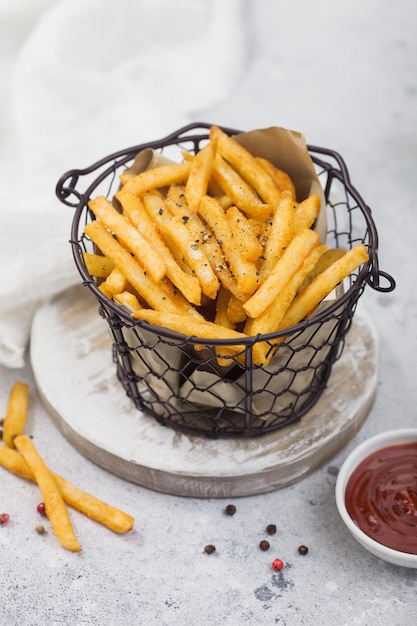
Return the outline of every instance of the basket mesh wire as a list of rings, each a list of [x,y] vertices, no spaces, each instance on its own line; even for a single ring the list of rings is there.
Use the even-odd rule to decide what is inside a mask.
[[[365,243],[370,259],[366,265],[346,279],[342,295],[326,309],[294,327],[283,332],[249,338],[245,341],[205,340],[203,350],[199,338],[184,336],[165,328],[157,328],[145,322],[133,320],[124,308],[107,299],[97,287],[95,280],[89,275],[83,259],[83,251],[93,251],[93,246],[83,233],[85,223],[93,218],[87,207],[88,200],[98,194],[112,197],[119,185],[119,174],[130,165],[138,152],[146,148],[152,148],[177,161],[181,158],[181,150],[196,152],[207,142],[209,125],[200,123],[188,126],[161,140],[136,146],[109,156],[83,170],[72,170],[63,175],[57,185],[57,194],[62,202],[75,208],[71,237],[74,259],[83,281],[98,299],[100,315],[106,320],[113,339],[113,357],[118,378],[137,408],[153,417],[160,423],[185,432],[212,437],[231,436],[257,436],[282,428],[298,420],[313,407],[325,389],[334,363],[342,354],[346,335],[351,325],[358,300],[367,284],[380,291],[391,291],[396,286],[391,276],[379,270],[377,254],[378,243],[377,232],[369,209],[351,183],[343,159],[336,152],[317,147],[307,146],[325,193],[328,216],[328,246],[348,249],[357,244]],[[280,342],[279,350],[268,366],[253,366],[252,347],[259,341],[268,341],[272,348],[278,338]],[[221,346],[237,343],[242,346],[241,352],[232,359],[227,367],[219,368],[216,351]],[[230,136],[240,131],[223,128]],[[380,284],[381,276],[388,282],[385,287]],[[77,189],[82,180],[83,191]]]

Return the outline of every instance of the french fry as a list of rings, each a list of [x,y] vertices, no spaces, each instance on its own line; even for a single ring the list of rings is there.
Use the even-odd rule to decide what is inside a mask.
[[[225,133],[219,127],[213,126],[210,130],[210,136],[213,141],[217,140],[218,144],[218,149],[221,155],[240,175],[243,179],[247,181],[265,203],[274,209],[281,195],[269,173],[248,150],[239,144],[236,140]]]
[[[149,309],[141,309],[132,313],[132,317],[136,319],[146,321],[157,326],[167,327],[181,334],[192,336],[204,339],[245,339],[246,335],[237,331],[219,325],[209,321],[192,319],[185,315],[181,315],[162,312]],[[244,347],[240,345],[240,350]]]
[[[274,165],[269,161],[261,157],[256,157],[256,159],[261,166],[264,167],[274,181],[276,186],[280,192],[289,191],[293,200],[296,201],[296,192],[294,184],[292,180],[288,174]]]
[[[265,203],[259,198],[255,192],[227,162],[218,153],[214,159],[213,172],[213,178],[219,185],[232,202],[246,214],[259,219],[264,219],[273,211],[273,206]]]
[[[295,233],[298,232],[304,228],[310,228],[313,226],[315,219],[319,216],[321,202],[319,196],[314,194],[299,203],[295,210],[294,221],[294,229]]]
[[[145,208],[149,215],[155,222],[165,241],[168,248],[173,243],[179,250],[199,281],[203,293],[212,299],[214,299],[220,286],[219,281],[213,271],[208,259],[203,250],[200,242],[196,242],[192,233],[187,228],[182,218],[171,216],[167,208],[164,200],[159,196],[151,194],[145,194],[143,198]]]
[[[201,302],[201,288],[198,279],[184,271],[177,262],[168,247],[162,239],[154,223],[147,213],[142,201],[137,196],[125,189],[123,189],[116,194],[116,198],[119,202],[131,221],[164,260],[166,267],[166,275],[176,287],[180,290],[190,303],[198,306]]]
[[[141,309],[131,314],[134,319],[146,321],[153,325],[168,328],[183,335],[197,337],[203,339],[214,339],[244,340],[248,339],[247,335],[238,331],[224,327],[209,321],[201,321],[192,319],[187,316],[161,312],[149,309]],[[255,342],[253,346],[253,361],[255,365],[262,364],[264,356]],[[227,345],[226,350],[231,353],[245,353],[246,349],[245,344],[237,344],[235,345]]]
[[[314,247],[319,246],[319,237],[317,233],[309,229],[304,229],[298,233],[291,241],[283,254],[277,262],[266,279],[255,293],[243,306],[249,317],[255,318],[263,312],[279,295],[292,276],[299,270],[305,259]]]
[[[216,149],[216,141],[212,141],[199,151],[192,162],[185,188],[185,196],[191,211],[196,212],[200,203],[202,197],[207,194],[207,190],[212,171]]]
[[[28,410],[29,396],[29,386],[25,383],[17,382],[13,384],[10,392],[5,417],[3,421],[3,431],[2,438],[4,443],[12,449],[14,446],[14,439],[23,432],[26,422]]]
[[[127,307],[133,311],[141,308],[141,304],[136,296],[130,292],[125,290],[119,293],[113,294],[113,298],[118,304],[123,305]]]
[[[234,323],[231,321],[227,310],[231,295],[222,285],[219,291],[216,301],[216,311],[214,323],[228,329],[232,330],[236,329]],[[217,363],[221,366],[230,366],[230,357],[237,353],[234,349],[227,346],[216,346],[215,350],[217,357]]]
[[[243,307],[243,302],[231,294],[228,301],[227,310],[227,314],[228,318],[233,324],[237,324],[246,321],[247,317],[246,312]]]
[[[305,289],[318,275],[324,271],[337,260],[346,254],[346,251],[340,248],[331,248],[326,251],[319,259],[315,265],[312,269],[308,274],[303,282],[300,286],[298,290],[298,294],[305,290]]]
[[[289,308],[282,321],[278,330],[284,329],[295,325],[311,314],[320,302],[342,281],[360,266],[370,259],[364,244],[359,244],[346,252],[343,256],[332,263],[325,271],[321,272],[301,294],[297,296]]]
[[[249,335],[266,334],[274,332],[279,327],[280,323],[295,297],[300,286],[308,275],[319,261],[322,256],[329,249],[325,244],[312,249],[304,261],[300,269],[292,276],[283,290],[263,312],[257,318],[249,318],[245,328],[245,333]]]
[[[151,306],[156,309],[165,310],[173,312],[177,312],[177,308],[173,302],[167,297],[166,293],[147,276],[145,271],[122,245],[121,246],[100,221],[96,220],[85,225],[85,232],[91,239],[114,263],[141,297]]]
[[[151,190],[164,187],[174,183],[180,183],[185,181],[189,175],[193,159],[184,163],[178,164],[170,164],[164,165],[151,169],[145,171],[133,177],[124,175],[120,176],[121,183],[124,188],[139,196],[141,196]]]
[[[90,275],[101,278],[106,278],[114,268],[114,264],[111,260],[104,256],[99,254],[84,252],[83,257],[88,271]]]
[[[100,196],[91,200],[88,204],[91,211],[101,220],[104,225],[116,235],[118,240],[126,246],[135,256],[138,262],[147,272],[152,279],[157,283],[165,274],[166,270],[166,266],[163,260],[151,245],[125,216],[121,215],[112,205],[107,198]]]
[[[263,250],[262,246],[257,237],[257,230],[254,224],[254,220],[249,220],[236,206],[232,206],[227,210],[226,214],[233,237],[236,241],[239,247],[241,256],[246,260],[252,262],[256,262],[262,254]]]
[[[250,294],[254,292],[259,282],[258,272],[255,264],[248,261],[241,256],[240,251],[233,238],[233,234],[223,210],[214,198],[206,196],[201,201],[199,207],[198,212],[214,233],[221,246],[233,274],[236,280],[239,291],[244,294]]]
[[[103,292],[104,293],[108,293],[112,295],[121,293],[126,289],[128,282],[126,278],[120,271],[116,266],[106,279],[100,286]]]
[[[80,489],[58,474],[51,472],[52,476],[56,483],[65,503],[95,521],[106,527],[114,532],[122,534],[132,529],[134,524],[134,518],[121,510],[102,501],[90,494]],[[35,477],[21,453],[0,445],[0,465],[17,475],[26,479],[36,482]]]
[[[276,263],[290,243],[295,233],[294,228],[294,204],[290,193],[286,191],[282,193],[279,203],[273,217],[271,226],[268,230],[263,253],[263,260],[259,268],[262,277],[267,277]]]
[[[45,505],[47,515],[51,523],[52,528],[57,538],[65,549],[77,552],[81,551],[81,548],[76,537],[66,506],[58,487],[54,479],[41,456],[32,442],[26,435],[20,435],[15,438],[15,445],[24,458],[33,474],[42,494]]]

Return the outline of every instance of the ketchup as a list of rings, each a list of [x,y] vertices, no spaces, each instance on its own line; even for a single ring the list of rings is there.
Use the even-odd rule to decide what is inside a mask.
[[[385,447],[371,454],[359,464],[349,479],[345,495],[346,507],[351,518],[366,535],[387,547],[406,553],[417,554],[417,442],[413,442]]]

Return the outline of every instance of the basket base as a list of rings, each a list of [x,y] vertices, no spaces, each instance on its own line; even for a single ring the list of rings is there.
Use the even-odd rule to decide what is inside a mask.
[[[55,297],[37,311],[33,323],[31,341],[31,358],[36,383],[41,397],[50,415],[68,441],[84,456],[117,476],[151,489],[176,495],[209,498],[229,498],[269,492],[296,482],[322,465],[345,446],[357,432],[371,409],[377,390],[378,342],[374,328],[365,310],[359,304],[341,359],[334,365],[327,389],[313,408],[297,423],[261,437],[213,440],[177,432],[135,409],[116,377],[107,325],[98,314],[96,300],[84,286],[69,290]]]

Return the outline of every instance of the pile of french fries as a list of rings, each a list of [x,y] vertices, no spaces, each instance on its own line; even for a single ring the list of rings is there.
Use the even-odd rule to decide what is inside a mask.
[[[10,393],[5,417],[2,422],[2,437],[3,445],[0,445],[0,465],[20,476],[33,481],[38,484],[45,506],[45,511],[55,535],[63,547],[70,551],[81,552],[81,547],[78,541],[67,509],[68,505],[117,533],[125,533],[133,528],[134,518],[128,514],[98,499],[92,495],[81,490],[61,476],[55,473],[49,469],[30,437],[24,434],[28,411],[29,399],[29,388],[26,383],[18,382],[12,386]]]
[[[90,274],[101,280],[99,287],[105,296],[128,308],[133,318],[173,330],[184,335],[205,339],[239,340],[284,330],[312,315],[318,305],[340,282],[369,259],[364,243],[346,251],[322,245],[314,226],[320,211],[320,198],[316,194],[298,202],[293,181],[287,174],[265,159],[254,156],[219,128],[212,126],[207,144],[195,155],[183,151],[183,162],[162,165],[135,175],[128,171],[120,176],[121,186],[112,201],[102,196],[94,198],[87,205],[96,218],[85,226],[85,233],[99,249],[99,253],[85,253],[85,263]],[[253,344],[253,364],[267,365],[280,342],[260,341]],[[218,364],[226,366],[244,352],[245,343],[216,348]]]

